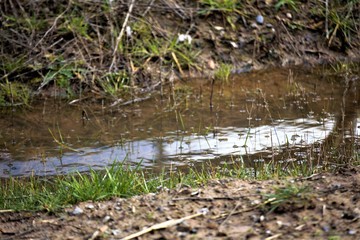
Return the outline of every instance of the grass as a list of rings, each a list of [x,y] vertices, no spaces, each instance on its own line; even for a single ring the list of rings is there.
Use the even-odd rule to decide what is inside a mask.
[[[288,206],[294,206],[301,207],[307,205],[311,197],[311,193],[310,189],[306,186],[299,185],[295,184],[288,184],[287,186],[275,188],[274,193],[264,195],[265,200],[265,204],[263,207],[265,208],[266,212],[281,211],[281,208],[285,208]]]
[[[221,63],[218,69],[215,71],[214,76],[216,80],[221,82],[224,83],[228,84],[229,82],[230,77],[233,66],[230,64]]]
[[[281,8],[286,6],[287,7],[291,9],[296,12],[298,12],[297,4],[296,0],[278,0],[274,7],[277,11]]]
[[[27,178],[11,178],[2,180],[0,187],[0,209],[5,210],[38,210],[55,211],[67,206],[82,201],[92,200],[96,201],[109,199],[112,197],[126,197],[158,191],[160,189],[171,189],[181,184],[192,186],[196,186],[207,182],[212,179],[226,178],[255,179],[265,180],[264,179],[280,178],[288,176],[307,176],[314,172],[308,168],[306,173],[299,167],[293,166],[285,170],[281,165],[265,164],[254,173],[254,169],[245,168],[241,160],[230,164],[226,164],[221,167],[203,166],[197,169],[192,167],[188,172],[171,172],[151,173],[140,170],[139,166],[131,168],[121,163],[115,163],[110,167],[102,171],[91,170],[87,173],[76,172],[76,173],[64,176],[57,176],[50,178],[45,178],[34,176]]]
[[[238,10],[240,6],[240,1],[234,0],[201,0],[200,3],[207,7],[200,13],[205,14],[207,14],[212,11],[217,11],[225,13],[228,12],[238,12]]]
[[[30,102],[31,92],[28,86],[28,85],[18,82],[14,82],[14,83],[7,81],[3,83],[0,82],[0,106],[9,106],[28,105]]]

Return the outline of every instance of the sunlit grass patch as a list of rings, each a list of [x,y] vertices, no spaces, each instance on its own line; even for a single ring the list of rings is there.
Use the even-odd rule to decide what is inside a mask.
[[[225,163],[221,167],[217,167],[206,164],[199,168],[190,168],[188,172],[178,171],[163,171],[160,173],[151,173],[141,170],[139,166],[132,168],[121,163],[115,163],[110,167],[102,171],[91,170],[87,173],[76,172],[76,173],[63,176],[56,176],[48,178],[33,176],[26,178],[11,178],[2,180],[0,187],[0,209],[15,210],[40,210],[55,211],[69,205],[77,203],[81,201],[94,200],[94,201],[110,199],[112,197],[130,197],[136,195],[156,192],[161,189],[171,189],[183,184],[194,187],[207,182],[213,179],[230,178],[249,179],[263,179],[278,178],[288,176],[306,176],[303,171],[289,169],[282,174],[279,174],[280,168],[273,168],[269,165],[264,166],[263,170],[258,169],[257,176],[253,169],[244,167],[243,161],[234,159],[233,162]]]
[[[233,68],[234,67],[230,64],[221,63],[218,69],[215,71],[214,75],[215,79],[223,83],[226,83],[226,85],[229,81],[230,75]]]

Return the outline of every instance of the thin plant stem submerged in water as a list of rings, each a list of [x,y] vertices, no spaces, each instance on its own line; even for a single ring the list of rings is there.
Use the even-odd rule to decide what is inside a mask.
[[[59,139],[56,138],[51,130],[52,129],[48,129],[54,141],[60,146],[61,152],[62,154],[62,149],[66,149],[76,152],[83,152],[79,150],[78,150],[67,145],[64,141],[60,130],[58,126],[59,138]]]

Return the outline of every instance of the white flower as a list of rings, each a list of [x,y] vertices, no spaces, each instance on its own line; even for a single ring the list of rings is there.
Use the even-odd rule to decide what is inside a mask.
[[[192,37],[190,35],[186,34],[179,34],[177,41],[177,43],[187,41],[189,45],[190,43],[191,45]]]
[[[126,26],[126,33],[127,37],[129,37],[130,38],[132,34],[132,30],[130,26]]]

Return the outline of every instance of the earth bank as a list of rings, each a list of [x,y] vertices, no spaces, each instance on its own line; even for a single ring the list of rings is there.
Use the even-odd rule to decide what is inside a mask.
[[[0,214],[0,239],[121,239],[157,224],[167,222],[152,231],[139,235],[138,239],[357,239],[360,235],[360,226],[359,222],[360,214],[360,167],[340,168],[336,173],[315,174],[309,177],[295,179],[260,181],[247,181],[232,179],[214,180],[203,186],[193,189],[186,186],[179,186],[174,190],[162,189],[159,193],[133,197],[129,199],[116,198],[102,202],[83,202],[55,214],[50,214],[42,212],[4,212]],[[185,217],[189,219],[178,220]]]

